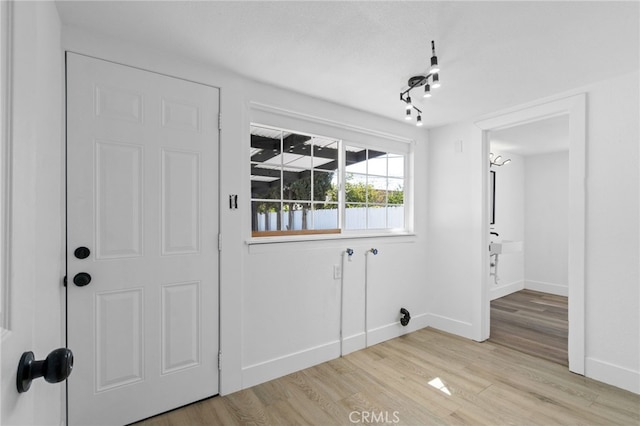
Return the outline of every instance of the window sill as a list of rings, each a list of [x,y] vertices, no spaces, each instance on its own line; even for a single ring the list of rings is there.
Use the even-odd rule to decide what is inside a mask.
[[[252,238],[263,238],[268,237],[305,236],[317,235],[338,234],[342,233],[340,229],[324,229],[320,230],[307,230],[285,231],[252,231]]]
[[[415,233],[407,231],[385,232],[369,232],[348,231],[340,233],[331,233],[311,234],[307,233],[296,235],[292,235],[289,233],[283,233],[282,235],[257,237],[247,240],[246,244],[250,246],[254,245],[273,244],[302,242],[319,241],[342,240],[381,238],[415,237]]]

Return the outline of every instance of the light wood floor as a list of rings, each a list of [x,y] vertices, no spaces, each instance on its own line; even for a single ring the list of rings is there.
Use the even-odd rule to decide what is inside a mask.
[[[359,423],[388,424],[416,425],[464,424],[477,425],[615,425],[638,425],[640,421],[640,396],[569,372],[564,366],[489,342],[479,343],[427,328],[322,364],[227,396],[213,398],[143,421],[142,425],[348,425]],[[369,422],[361,422],[366,415]]]
[[[560,296],[528,290],[521,290],[491,302],[491,318],[490,341],[505,346],[567,366],[568,362],[567,348],[568,344],[568,301],[567,297]]]

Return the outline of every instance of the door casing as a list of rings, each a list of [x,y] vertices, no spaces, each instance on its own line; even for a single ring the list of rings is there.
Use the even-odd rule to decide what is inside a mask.
[[[488,266],[490,262],[488,249],[489,241],[488,195],[489,149],[488,132],[503,129],[565,114],[569,115],[570,136],[569,151],[569,237],[568,246],[569,256],[568,287],[569,331],[568,346],[569,368],[572,372],[584,375],[585,363],[585,267],[586,185],[586,94],[581,93],[572,96],[555,99],[512,110],[474,123],[482,130],[482,147],[483,187],[483,241],[480,249],[483,254],[483,272],[480,317],[482,340],[489,338],[490,328],[490,303]]]

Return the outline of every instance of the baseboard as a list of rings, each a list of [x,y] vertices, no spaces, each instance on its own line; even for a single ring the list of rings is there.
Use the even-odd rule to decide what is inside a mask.
[[[435,328],[435,329],[453,334],[466,338],[474,340],[475,335],[474,334],[473,325],[470,323],[434,314],[426,314],[428,326]]]
[[[640,395],[640,372],[629,369],[603,361],[587,357],[585,361],[585,376],[597,380]]]
[[[492,285],[490,292],[490,300],[494,300],[516,292],[525,289],[525,281],[517,281],[515,282],[504,285],[496,286]]]
[[[428,314],[420,314],[411,317],[409,324],[403,327],[399,321],[379,327],[374,329],[370,329],[367,338],[368,347],[400,336],[426,327],[429,325],[428,320]]]
[[[332,342],[287,355],[243,368],[242,371],[242,388],[245,389],[255,385],[269,381],[286,375],[340,357],[340,346],[338,340]]]
[[[525,280],[524,287],[526,289],[567,297],[568,295],[568,285],[564,285],[544,282],[528,280]]]
[[[366,337],[364,332],[361,332],[354,335],[344,338],[343,343],[342,354],[345,355],[365,348]]]
[[[242,368],[242,385],[243,389],[296,372],[339,357],[340,353],[340,341],[334,341],[298,352]],[[365,348],[365,340],[371,346],[428,326],[430,317],[426,314],[413,316],[406,327],[402,326],[399,321],[370,330],[368,336],[363,332],[347,337],[343,340],[342,350],[344,355]]]

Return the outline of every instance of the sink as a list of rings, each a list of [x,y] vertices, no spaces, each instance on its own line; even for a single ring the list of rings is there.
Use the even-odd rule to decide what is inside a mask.
[[[523,241],[517,241],[503,240],[500,242],[496,242],[490,243],[490,254],[504,254],[522,252],[523,248]]]

